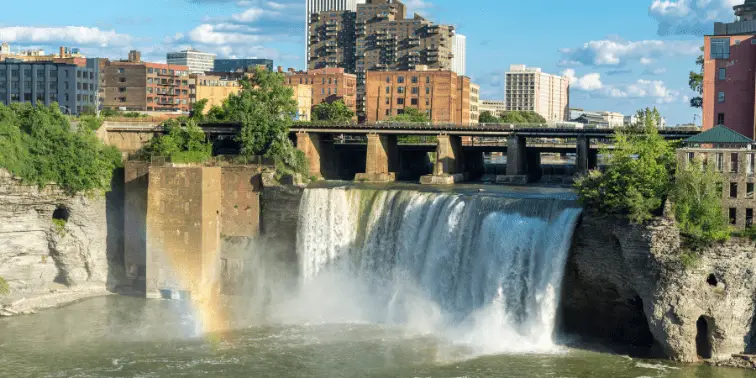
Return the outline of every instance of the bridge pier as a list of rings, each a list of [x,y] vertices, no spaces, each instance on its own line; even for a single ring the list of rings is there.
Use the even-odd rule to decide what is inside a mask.
[[[305,153],[309,163],[309,173],[310,177],[314,177],[320,180],[327,178],[333,175],[338,162],[338,157],[335,151],[334,146],[332,141],[326,139],[324,134],[301,132],[297,132],[297,148]]]
[[[366,182],[391,182],[396,181],[396,173],[399,167],[399,155],[397,137],[394,135],[389,135],[367,134],[366,172],[362,173],[358,173],[355,177],[355,181]]]
[[[507,162],[506,175],[500,175],[496,176],[496,182],[503,184],[527,184],[530,180],[528,176],[528,150],[525,136],[511,135],[507,137]],[[540,169],[540,155],[538,158],[538,166]],[[536,159],[531,156],[530,160]]]
[[[464,155],[462,151],[462,138],[458,136],[440,135],[437,139],[436,161],[434,162],[432,174],[421,177],[420,183],[427,185],[446,185],[464,181],[468,178],[465,169]]]
[[[591,170],[597,168],[597,160],[598,152],[595,150],[591,150],[590,145],[590,139],[585,136],[580,136],[577,138],[576,159],[576,175],[582,175],[586,174]]]

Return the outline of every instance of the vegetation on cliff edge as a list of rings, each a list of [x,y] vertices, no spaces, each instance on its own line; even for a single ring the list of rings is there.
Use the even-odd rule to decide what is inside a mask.
[[[55,103],[48,107],[36,106],[26,103],[15,103],[8,106],[0,104],[0,158],[0,166],[26,182],[42,186],[55,182],[69,194],[94,191],[106,191],[110,188],[113,170],[121,164],[121,153],[113,147],[105,145],[99,140],[90,126],[72,128],[68,119]]]
[[[683,169],[678,169],[675,182],[671,192],[671,196],[674,206],[675,217],[682,232],[695,246],[708,244],[715,241],[724,241],[730,237],[730,228],[728,220],[724,213],[721,198],[723,177],[715,170],[712,164],[707,165],[699,159]]]
[[[140,151],[143,158],[158,156],[169,158],[171,162],[178,163],[202,163],[210,159],[212,152],[212,145],[206,141],[206,135],[193,119],[184,120],[186,124],[182,126],[179,121],[171,119],[164,122],[165,133],[154,138]]]
[[[9,285],[5,279],[1,276],[0,277],[0,295],[6,295],[10,293],[10,289]]]

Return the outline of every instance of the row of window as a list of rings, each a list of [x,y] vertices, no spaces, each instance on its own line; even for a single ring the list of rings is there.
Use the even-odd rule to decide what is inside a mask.
[[[740,153],[734,152],[729,154],[729,173],[740,173],[739,154]],[[756,171],[756,154],[752,153],[748,153],[746,156],[746,172],[749,176],[753,176]],[[713,153],[715,168],[718,172],[725,172],[725,153]],[[694,162],[696,155],[694,152],[689,152],[687,155],[688,164]],[[706,155],[704,162],[708,164],[708,155]]]
[[[18,93],[10,93],[10,101],[13,102],[32,102],[32,98],[38,101],[45,101],[44,93],[38,93],[35,97],[30,93],[25,93],[22,95]],[[90,102],[94,102],[94,97],[90,95],[88,99],[87,96],[77,95],[77,100],[87,102],[87,99]],[[48,97],[49,102],[58,102],[59,98],[56,94],[50,94]],[[70,101],[69,94],[64,94],[62,97],[66,103]],[[0,92],[0,100],[4,100],[7,96],[6,93]]]
[[[405,93],[405,87],[401,86],[397,86],[397,93],[401,94]],[[419,94],[419,87],[411,87],[411,94]],[[425,87],[425,91],[426,95],[432,94],[431,93],[432,87]],[[387,85],[386,90],[386,94],[391,94],[391,87]]]
[[[315,84],[315,79],[310,80],[310,78],[306,77],[300,77],[299,80],[299,84],[303,84],[307,85],[311,84]],[[339,80],[337,79],[339,78],[328,78],[327,80],[327,84],[332,85],[330,84],[338,85]],[[322,78],[321,79],[321,84],[326,84],[326,78],[324,77]],[[292,78],[288,78],[288,84],[294,84]]]
[[[19,75],[19,68],[11,68],[10,73],[12,78],[17,78]],[[32,69],[23,69],[23,77],[32,77]],[[45,74],[45,70],[36,70],[38,80],[39,79],[44,79]],[[57,69],[55,70],[49,70],[49,78],[57,78],[58,73]],[[4,69],[0,69],[0,77],[4,77],[7,76],[7,71]],[[64,77],[67,78],[69,77],[69,71],[64,70]],[[80,76],[81,71],[76,71]]]
[[[176,89],[174,90],[170,89],[166,90],[154,89],[151,87],[147,87],[146,89],[146,93],[151,94],[153,93],[158,94],[167,94],[184,95],[184,96],[188,95],[188,91],[186,90],[182,90]],[[121,87],[120,89],[119,87],[119,92],[126,92],[128,88]]]
[[[746,208],[748,209],[745,209],[746,214],[745,225],[747,228],[753,226],[753,221],[754,209],[750,208]],[[729,208],[729,216],[730,224],[732,225],[736,225],[737,223],[737,216],[738,212],[736,208]]]

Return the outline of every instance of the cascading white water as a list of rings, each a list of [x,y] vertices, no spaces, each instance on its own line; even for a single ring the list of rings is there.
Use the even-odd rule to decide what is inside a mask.
[[[340,187],[307,189],[301,203],[297,245],[302,289],[320,298],[308,304],[308,312],[318,313],[321,321],[364,321],[406,325],[422,332],[440,332],[468,345],[478,348],[480,353],[519,352],[548,352],[554,349],[553,338],[562,278],[574,228],[580,213],[573,201],[555,198],[512,198],[500,195],[470,195],[402,190],[373,190]]]

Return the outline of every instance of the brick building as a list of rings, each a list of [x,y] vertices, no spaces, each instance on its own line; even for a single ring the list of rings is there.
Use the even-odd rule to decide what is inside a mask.
[[[703,93],[703,129],[708,130],[718,125],[723,125],[749,138],[755,138],[755,115],[754,110],[756,77],[753,70],[756,64],[756,0],[747,0],[744,4],[735,6],[734,11],[737,21],[730,23],[715,23],[713,35],[704,36],[704,70]]]
[[[103,108],[131,111],[175,111],[188,112],[191,107],[189,93],[189,75],[187,66],[143,62],[138,59],[138,54],[130,54],[131,61],[113,61],[106,64],[104,69],[105,79],[103,91]]]
[[[323,69],[317,69],[306,72],[296,71],[292,69],[285,73],[286,84],[290,86],[303,85],[312,85],[312,106],[325,102],[331,103],[342,99],[346,106],[356,112],[357,96],[357,80],[355,75],[347,73],[343,68],[327,68]]]
[[[371,122],[383,121],[403,113],[406,108],[415,108],[426,114],[433,123],[450,123],[468,125],[471,121],[471,83],[468,77],[460,76],[450,71],[426,70],[428,71],[394,71],[386,72],[368,71],[366,89],[366,121]]]

